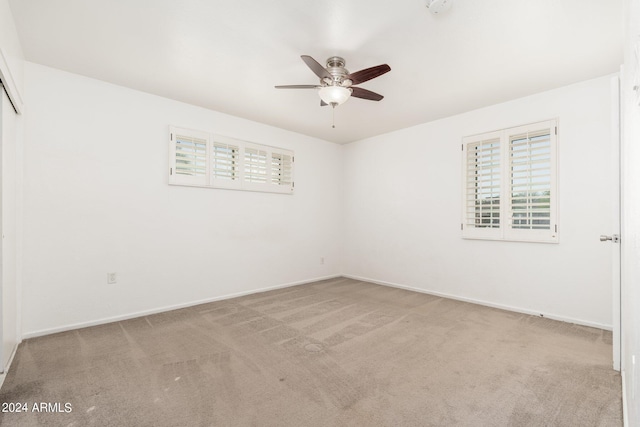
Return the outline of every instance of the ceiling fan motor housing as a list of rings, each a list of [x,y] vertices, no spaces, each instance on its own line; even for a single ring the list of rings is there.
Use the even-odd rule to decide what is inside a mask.
[[[322,79],[324,83],[332,85],[338,85],[347,87],[351,85],[351,80],[344,78],[349,74],[348,70],[344,68],[346,61],[342,57],[334,56],[327,59],[326,66],[327,71],[332,75],[333,79],[332,81],[326,81],[330,79]]]

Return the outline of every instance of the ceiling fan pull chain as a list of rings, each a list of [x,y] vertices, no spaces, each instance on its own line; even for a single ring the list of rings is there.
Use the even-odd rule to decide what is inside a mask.
[[[335,128],[335,109],[336,103],[331,103],[332,107],[332,128]]]

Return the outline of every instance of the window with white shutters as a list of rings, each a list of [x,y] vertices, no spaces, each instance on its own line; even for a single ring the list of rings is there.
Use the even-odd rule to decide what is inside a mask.
[[[247,142],[228,137],[175,127],[170,127],[170,154],[169,183],[173,185],[182,185],[283,193],[293,193],[293,173],[294,155],[292,151]]]
[[[173,140],[171,153],[173,161],[172,170],[172,175],[174,179],[182,182],[186,185],[206,185],[208,181],[207,161],[208,157],[207,153],[209,142],[209,136],[205,133],[185,130],[176,128],[172,136]]]
[[[464,138],[462,147],[463,155],[463,216],[462,229],[464,238],[542,242],[558,243],[556,162],[557,140],[557,121],[542,122]]]
[[[179,174],[191,176],[206,176],[206,140],[195,138],[190,138],[179,136],[176,142],[176,173]]]
[[[551,189],[550,136],[547,130],[538,133],[517,135],[510,138],[510,171],[511,175],[510,190],[510,216],[513,228],[522,229],[550,229],[550,197]]]
[[[267,151],[255,148],[245,147],[244,156],[244,165],[245,171],[244,176],[246,182],[257,183],[267,183]]]
[[[239,164],[239,147],[231,145],[218,143],[214,142],[213,146],[212,161],[212,175],[214,179],[227,180],[235,181],[239,179],[238,162]]]
[[[466,207],[466,217],[467,225],[478,228],[500,228],[500,195],[501,189],[500,156],[500,138],[490,138],[470,143],[467,148],[466,166],[467,170]]]
[[[241,189],[241,164],[240,145],[235,139],[213,135],[211,137],[212,141],[210,147],[210,177],[209,186],[216,188],[237,189]]]
[[[273,152],[271,159],[271,180],[272,184],[280,186],[292,186],[293,156],[286,154]]]

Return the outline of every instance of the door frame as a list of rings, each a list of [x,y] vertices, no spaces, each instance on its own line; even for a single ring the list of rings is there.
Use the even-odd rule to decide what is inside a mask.
[[[611,213],[612,217],[612,230],[604,230],[608,233],[621,235],[621,134],[620,129],[621,125],[620,86],[620,76],[616,75],[611,78],[611,155],[612,185],[611,189],[612,205]],[[611,257],[612,273],[611,277],[612,289],[612,326],[613,370],[621,371],[621,247],[620,243],[611,242]],[[624,71],[621,66],[620,74]]]

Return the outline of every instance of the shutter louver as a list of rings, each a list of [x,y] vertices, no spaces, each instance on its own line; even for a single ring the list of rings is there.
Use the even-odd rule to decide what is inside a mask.
[[[510,200],[509,209],[510,225],[512,229],[551,230],[551,180],[552,176],[551,169],[551,136],[548,129],[543,131],[510,136]]]
[[[466,188],[465,201],[466,209],[465,213],[466,221],[466,226],[477,228],[500,228],[500,220],[501,168],[500,161],[501,155],[500,138],[495,138],[467,144],[466,173]]]

